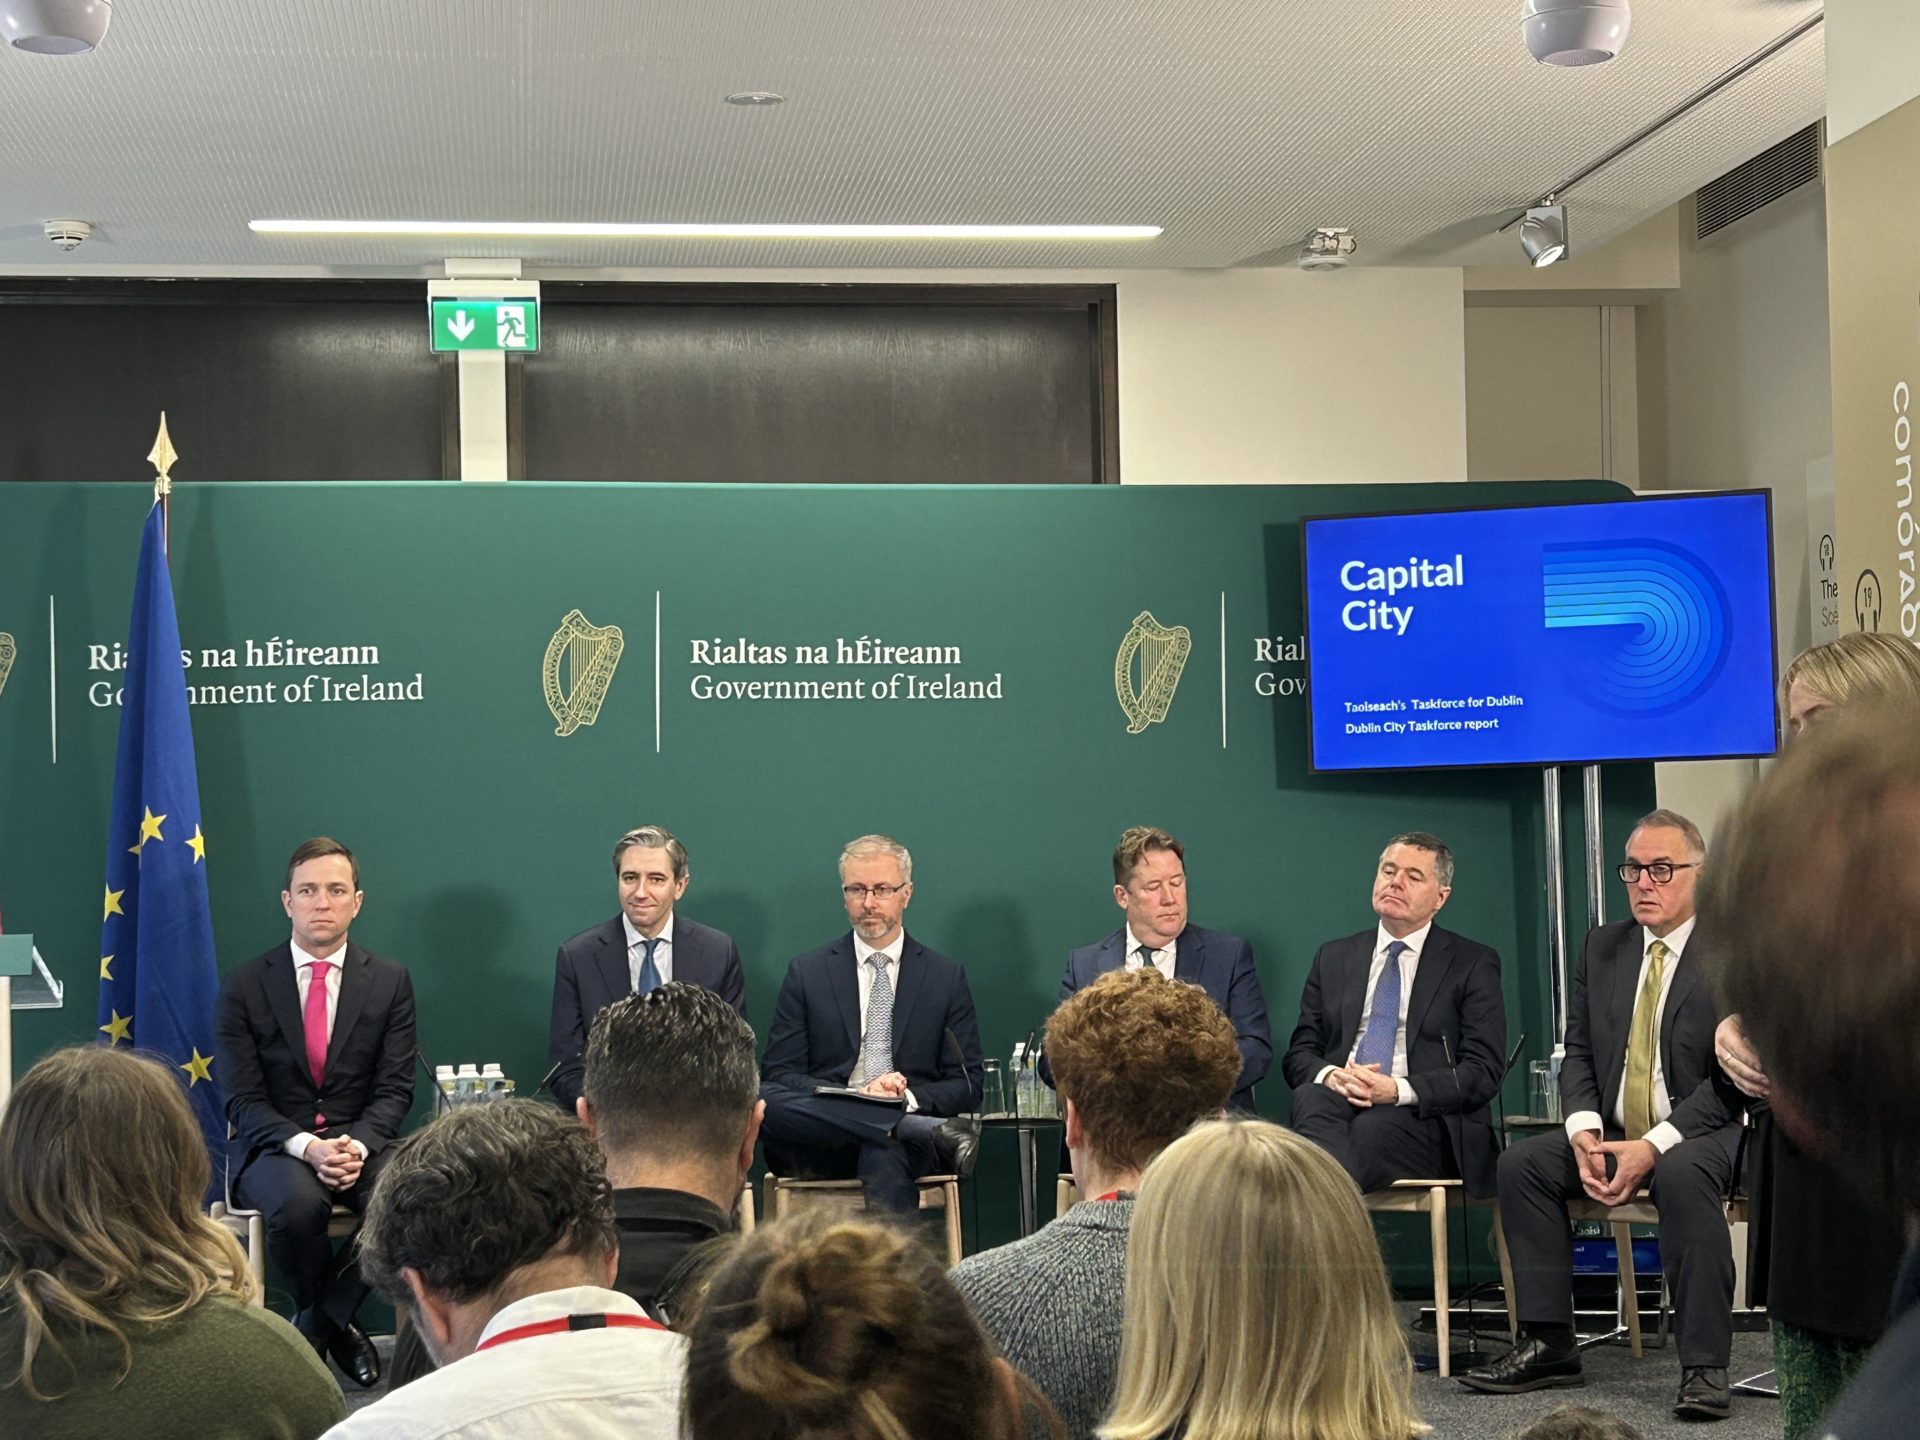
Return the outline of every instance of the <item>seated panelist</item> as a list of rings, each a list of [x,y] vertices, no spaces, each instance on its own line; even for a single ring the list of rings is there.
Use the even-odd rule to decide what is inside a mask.
[[[1498,1147],[1487,1106],[1504,1076],[1506,1025],[1497,952],[1436,925],[1433,920],[1450,897],[1455,861],[1448,847],[1431,833],[1411,832],[1390,839],[1378,862],[1372,893],[1376,927],[1321,946],[1314,958],[1283,1067],[1292,1088],[1292,1128],[1332,1153],[1364,1193],[1406,1178],[1462,1178],[1469,1195],[1493,1195]]]
[[[789,1178],[859,1178],[869,1209],[910,1215],[918,1210],[916,1178],[948,1168],[970,1174],[978,1140],[977,1123],[956,1119],[978,1110],[983,1072],[976,1016],[964,967],[909,937],[902,922],[913,893],[911,854],[899,841],[871,834],[848,843],[839,861],[842,897],[853,928],[837,940],[791,960],[778,999],[762,1065],[763,1137],[769,1170]],[[820,1087],[856,1091],[860,1095],[817,1093]]]
[[[680,841],[662,826],[645,825],[626,832],[615,844],[612,862],[622,914],[567,939],[557,952],[547,1060],[550,1067],[558,1067],[550,1084],[561,1105],[573,1109],[582,1093],[585,1042],[595,1016],[614,1001],[635,994],[644,995],[672,980],[715,991],[745,1019],[745,982],[737,947],[730,936],[674,912],[689,883],[688,853]]]
[[[1254,1110],[1254,1087],[1268,1071],[1272,1057],[1269,1015],[1248,942],[1242,937],[1189,924],[1184,850],[1179,840],[1160,828],[1136,826],[1124,831],[1113,854],[1114,900],[1126,917],[1122,926],[1099,942],[1071,950],[1060,988],[1062,1003],[1106,973],[1150,966],[1169,978],[1200,986],[1233,1025],[1243,1063],[1228,1108],[1250,1112]]]

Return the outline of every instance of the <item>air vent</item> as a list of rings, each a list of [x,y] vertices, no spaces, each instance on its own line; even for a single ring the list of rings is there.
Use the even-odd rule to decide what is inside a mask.
[[[1822,127],[1817,121],[1699,189],[1696,199],[1696,239],[1702,241],[1805,184],[1821,178]]]

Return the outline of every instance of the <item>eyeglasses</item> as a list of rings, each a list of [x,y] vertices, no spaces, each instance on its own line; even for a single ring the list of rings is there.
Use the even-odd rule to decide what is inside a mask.
[[[847,900],[863,902],[870,896],[883,902],[904,891],[907,887],[903,885],[877,885],[871,886],[850,884],[842,886],[842,892]]]
[[[1616,871],[1619,878],[1629,885],[1636,883],[1644,872],[1655,885],[1665,885],[1671,881],[1676,871],[1699,867],[1699,862],[1693,862],[1677,864],[1671,862],[1659,861],[1643,865],[1629,861],[1620,864]]]

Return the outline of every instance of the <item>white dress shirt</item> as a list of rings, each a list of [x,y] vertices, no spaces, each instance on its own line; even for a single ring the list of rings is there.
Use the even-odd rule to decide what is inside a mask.
[[[629,993],[637,991],[645,953],[642,936],[623,912],[621,919],[628,947]],[[674,918],[670,910],[658,937],[654,952],[654,962],[662,985],[673,980],[672,953]]]
[[[1655,1042],[1651,1073],[1654,1127],[1643,1137],[1663,1154],[1683,1139],[1678,1129],[1668,1122],[1674,1106],[1665,1084],[1661,1052],[1658,1041],[1676,975],[1697,917],[1690,917],[1662,940],[1668,950],[1654,1024]],[[1598,1112],[1584,1111],[1567,1116],[1566,1131],[1570,1138],[1581,1131],[1602,1131],[1602,1117]],[[1642,925],[1642,960],[1633,989],[1636,1005],[1651,962],[1651,947],[1656,938]],[[1610,1106],[1614,1123],[1624,1132],[1624,1104],[1625,1070],[1623,1066],[1621,1083]],[[1630,1048],[1632,1026],[1630,1022],[1628,1040]]]
[[[330,1045],[337,1008],[346,947],[344,940],[339,948],[323,960],[330,968],[325,972],[327,1028],[327,1041]],[[322,959],[307,952],[296,942],[290,941],[301,1015],[304,1019],[315,964],[322,963]],[[287,1153],[297,1159],[302,1158],[307,1147],[318,1137],[311,1131],[302,1131],[289,1139],[283,1147]],[[364,1161],[369,1152],[360,1141],[349,1139]],[[305,1056],[303,1031],[302,1058]]]
[[[1374,996],[1388,960],[1388,947],[1397,940],[1408,948],[1399,955],[1400,988],[1397,1020],[1390,1073],[1396,1084],[1396,1106],[1411,1106],[1417,1104],[1417,1097],[1408,1080],[1407,1034],[1406,1030],[1409,1002],[1423,949],[1432,927],[1430,921],[1405,937],[1393,937],[1381,923],[1376,928],[1376,941],[1359,1022],[1345,1063],[1351,1065],[1365,1034]],[[1337,1066],[1324,1066],[1316,1079],[1319,1083]]]
[[[1127,941],[1124,969],[1130,972],[1142,968],[1140,950],[1144,947],[1149,951],[1152,964],[1169,981],[1175,978],[1177,939],[1158,947],[1149,946],[1135,934],[1129,925],[1124,927]]]
[[[686,1343],[683,1336],[662,1329],[609,1326],[515,1338],[473,1353],[397,1389],[328,1430],[323,1440],[630,1440],[677,1440]],[[587,1285],[537,1294],[505,1306],[488,1322],[479,1343],[523,1326],[569,1315],[608,1314],[645,1315],[638,1303],[616,1292]]]
[[[870,997],[874,981],[874,971],[869,961],[875,954],[884,956],[886,970],[892,991],[897,1000],[904,942],[904,929],[901,929],[888,945],[877,950],[866,942],[857,930],[853,932],[859,1011],[861,1018],[860,1053],[864,1053],[867,1032]],[[908,1113],[916,1113],[920,1107],[909,1089],[905,1094]]]

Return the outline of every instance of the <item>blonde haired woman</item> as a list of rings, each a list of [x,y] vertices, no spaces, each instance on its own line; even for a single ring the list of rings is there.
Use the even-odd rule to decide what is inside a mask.
[[[17,1085],[0,1121],[0,1435],[52,1440],[222,1440],[312,1440],[345,1415],[341,1393],[310,1348],[287,1322],[245,1304],[251,1285],[243,1254],[229,1233],[199,1209],[211,1175],[205,1142],[171,1067],[123,1050],[89,1047],[59,1051],[35,1065]]]
[[[1120,1377],[1113,1411],[1098,1433],[1106,1440],[1408,1440],[1427,1431],[1410,1406],[1408,1355],[1393,1311],[1379,1249],[1356,1187],[1330,1155],[1291,1132],[1258,1120],[1201,1123],[1162,1152],[1145,1171],[1138,1193],[1129,1248]]]

